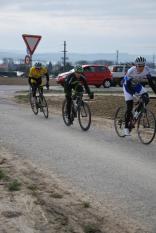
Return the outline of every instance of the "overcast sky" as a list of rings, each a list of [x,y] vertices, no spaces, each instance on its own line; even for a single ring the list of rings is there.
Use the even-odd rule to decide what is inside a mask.
[[[21,34],[35,34],[42,35],[42,38],[36,52],[60,52],[63,48],[63,41],[67,40],[67,48],[69,52],[98,53],[114,53],[117,49],[120,52],[127,52],[131,54],[152,54],[156,53],[156,0],[84,0],[0,0],[0,49],[19,50],[25,52],[25,45]]]

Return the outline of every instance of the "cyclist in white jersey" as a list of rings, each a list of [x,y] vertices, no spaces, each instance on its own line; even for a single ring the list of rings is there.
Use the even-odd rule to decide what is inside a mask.
[[[149,81],[148,82],[155,94],[156,92],[156,86],[152,79],[149,69],[146,65],[146,60],[145,58],[140,56],[141,57],[137,57],[135,61],[135,66],[131,67],[127,72],[124,78],[123,83],[123,87],[124,95],[127,107],[126,113],[125,116],[125,127],[124,132],[125,136],[129,136],[130,134],[128,127],[129,121],[131,117],[132,113],[133,105],[133,95],[136,94],[140,95],[142,99],[145,104],[148,104],[149,100],[149,97],[146,89],[142,86],[141,82],[145,79]],[[138,113],[141,110],[142,104],[137,109]]]

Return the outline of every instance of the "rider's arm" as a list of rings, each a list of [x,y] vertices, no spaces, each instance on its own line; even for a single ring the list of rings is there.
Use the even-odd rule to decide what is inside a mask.
[[[46,87],[48,91],[49,89],[49,76],[48,72],[45,73],[46,79]]]
[[[47,83],[49,83],[49,75],[48,71],[45,75],[46,77]]]
[[[80,82],[81,80],[83,84],[85,88],[85,89],[89,96],[92,92],[91,93],[90,89],[84,76],[81,75],[80,78]]]
[[[150,75],[152,74],[147,74],[149,75],[146,75],[149,85],[152,89],[155,94],[156,94],[156,83],[154,82],[154,78]]]
[[[28,82],[31,87],[31,77],[28,77]]]
[[[31,87],[31,80],[33,76],[33,69],[31,68],[28,75],[28,82]]]
[[[46,86],[48,90],[49,88],[49,75],[48,71],[46,67],[43,67],[43,71],[46,78]]]

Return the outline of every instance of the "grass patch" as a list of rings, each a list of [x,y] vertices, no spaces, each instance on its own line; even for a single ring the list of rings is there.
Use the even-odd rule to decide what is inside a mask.
[[[0,180],[8,180],[9,178],[6,174],[1,168],[0,170]]]
[[[13,191],[19,191],[21,187],[21,183],[17,180],[13,180],[13,181],[9,183],[8,188],[8,190],[12,192]]]
[[[53,198],[58,198],[59,199],[63,198],[63,195],[58,193],[53,193],[49,196]]]
[[[84,233],[102,233],[101,230],[99,230],[98,226],[90,224],[89,224],[85,226],[84,229]]]
[[[32,195],[35,197],[37,197],[37,194],[38,188],[36,184],[32,184],[27,187],[27,188],[32,191]]]
[[[86,201],[85,200],[82,204],[84,208],[89,208],[90,207],[90,203]]]
[[[29,95],[16,95],[15,98],[16,100],[23,103],[27,103],[29,99]]]
[[[38,187],[36,186],[38,185],[32,184],[28,186],[28,190],[29,189],[34,192],[37,191]]]

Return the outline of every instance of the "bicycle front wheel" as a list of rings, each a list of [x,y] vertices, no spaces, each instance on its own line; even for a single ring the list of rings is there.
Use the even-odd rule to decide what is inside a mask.
[[[146,111],[142,113],[141,114],[138,120],[137,129],[138,136],[140,140],[143,144],[150,144],[153,140],[155,136],[156,130],[156,122],[155,117],[153,113],[147,109],[146,110]]]
[[[80,126],[82,130],[86,131],[90,128],[91,122],[91,113],[89,105],[85,102],[81,102],[83,103],[79,106],[78,111],[78,119]]]
[[[63,120],[66,126],[70,126],[71,124],[68,118],[67,107],[67,103],[66,98],[63,102],[62,107],[62,114]]]
[[[38,109],[37,104],[38,103],[34,102],[34,97],[33,99],[32,93],[30,93],[29,98],[30,105],[32,110],[35,115],[39,114],[38,113]]]
[[[47,117],[48,119],[49,114],[47,101],[46,100],[44,96],[40,96],[40,104],[41,104],[40,108],[43,113],[46,119]]]
[[[125,136],[124,132],[125,124],[125,114],[126,110],[125,107],[119,107],[116,112],[115,115],[114,120],[114,124],[115,130],[117,134],[119,137],[123,137]]]

